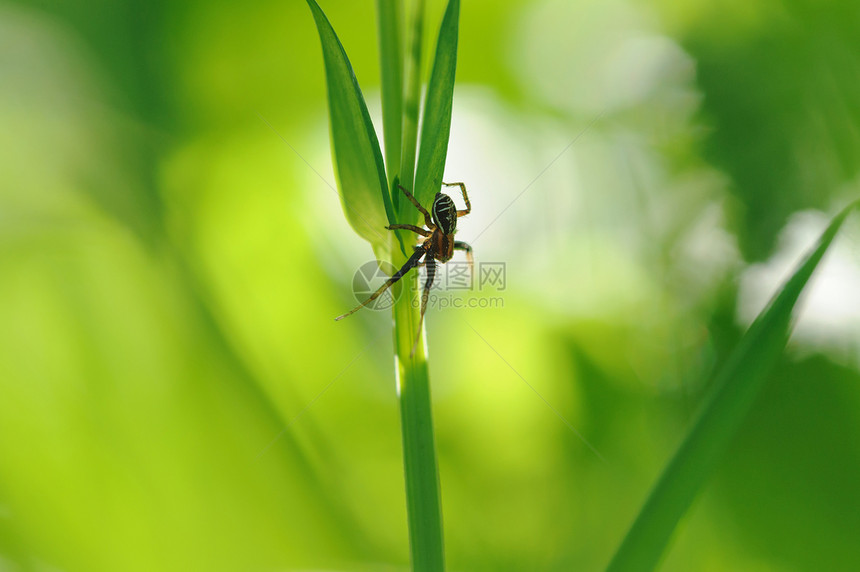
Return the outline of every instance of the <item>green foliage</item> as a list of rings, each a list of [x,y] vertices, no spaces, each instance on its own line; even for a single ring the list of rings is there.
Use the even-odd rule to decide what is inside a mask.
[[[327,183],[349,186],[332,155],[325,58],[339,59],[336,96],[351,129],[362,189],[339,188],[367,202],[374,252],[397,263],[415,236],[387,232],[386,193],[398,223],[416,215],[392,185],[399,176],[414,191],[420,137],[444,126],[420,121],[421,85],[433,74],[438,28],[449,2],[378,0],[379,13],[351,0],[320,1],[350,57],[347,61],[327,24],[321,37],[306,2],[153,2],[51,2],[19,0],[0,10],[0,79],[0,569],[104,572],[283,570],[389,571],[438,566],[443,554],[438,507],[444,503],[444,559],[452,571],[493,572],[600,570],[616,550],[668,459],[681,450],[641,515],[652,527],[637,526],[623,562],[642,567],[658,558],[661,572],[700,570],[859,571],[860,459],[856,217],[848,218],[802,294],[805,310],[784,353],[785,314],[757,328],[759,344],[742,341],[756,294],[775,290],[836,208],[856,197],[860,122],[857,86],[860,15],[856,2],[527,2],[461,3],[456,64],[458,123],[451,125],[449,174],[467,182],[475,211],[458,228],[481,262],[507,262],[507,290],[454,294],[463,301],[503,297],[504,307],[429,309],[432,385],[422,343],[409,359],[418,317],[405,296],[395,309],[394,365],[388,315],[360,312],[347,323],[331,319],[356,303],[348,288],[356,266],[373,256]],[[349,68],[357,74],[384,149],[384,173]],[[603,462],[554,414],[553,408],[600,452]],[[382,98],[382,123],[375,122],[376,93]],[[601,110],[602,117],[568,145]],[[737,347],[747,359],[729,360]]]
[[[346,53],[325,15],[314,0],[308,0],[318,29],[324,54],[328,93],[332,147],[343,209],[348,221],[357,233],[374,246],[375,251],[388,257],[389,240],[384,227],[395,222],[380,147],[362,93]]]
[[[394,307],[395,325],[394,329],[398,392],[400,401],[401,425],[411,561],[414,572],[438,572],[445,569],[443,526],[440,486],[435,437],[432,417],[431,392],[428,363],[423,347],[419,346],[412,356],[412,350],[418,328],[418,315],[411,296],[402,296]]]
[[[459,28],[459,0],[452,0],[448,4],[440,29],[433,66],[427,89],[421,132],[421,141],[415,180],[415,196],[421,204],[430,204],[441,185],[448,147],[456,66]]]
[[[686,32],[681,40],[696,60],[699,84],[711,96],[704,99],[702,112],[706,122],[716,127],[706,141],[705,154],[730,175],[734,183],[731,189],[739,204],[735,220],[742,249],[750,259],[759,260],[767,256],[780,229],[794,210],[810,206],[824,209],[841,182],[855,176],[860,166],[860,136],[852,126],[860,111],[860,101],[856,78],[860,72],[860,60],[840,55],[860,52],[860,38],[856,32],[858,9],[849,2],[834,2],[824,11],[805,1],[792,1],[778,8],[761,5],[754,10],[761,11],[754,20],[734,32],[728,23],[739,16],[731,11],[705,18]],[[755,85],[755,89],[739,90],[739,85]]]
[[[411,181],[416,180],[419,191],[416,195],[421,204],[428,205],[441,185],[449,137],[456,61],[459,14],[459,0],[450,0],[442,22],[424,112],[417,177],[413,171],[416,145],[417,103],[420,84],[420,51],[423,23],[423,1],[415,4],[406,107],[402,107],[402,67],[396,3],[383,1],[379,3],[379,26],[383,87],[383,115],[389,181],[395,194],[400,196],[400,190],[392,185],[401,180],[411,190]],[[395,305],[395,351],[397,359],[409,528],[413,570],[420,572],[444,571],[444,556],[440,491],[431,409],[429,372],[424,351],[412,353],[416,334],[423,337],[414,300],[415,272],[403,280],[414,288]],[[381,212],[379,205],[373,211],[366,202],[374,199],[367,186],[344,184],[350,174],[373,178],[355,168],[355,164],[368,165],[369,152],[360,153],[355,144],[368,142],[378,169],[382,169],[381,157],[365,104],[347,56],[324,14],[313,0],[308,0],[318,26],[325,56],[333,146],[345,210],[353,228],[377,247],[388,243],[368,237],[367,229],[349,215],[353,204],[358,205],[357,213],[362,222]],[[383,188],[383,207],[391,222],[418,223],[419,213],[408,201],[400,201],[397,217],[392,216],[391,197]],[[407,150],[403,155],[405,163],[399,164],[401,140]],[[403,245],[405,232],[397,233],[404,256],[407,250]],[[404,264],[403,256],[394,256],[395,263]],[[400,136],[404,124],[407,132]]]
[[[718,466],[729,443],[748,414],[766,379],[767,374],[783,351],[790,334],[790,322],[798,299],[846,218],[860,203],[850,205],[837,215],[822,235],[816,247],[755,320],[714,380],[715,392],[705,403],[700,414],[654,488],[607,570],[612,572],[653,570],[670,539],[672,532],[699,492]]]
[[[413,189],[418,139],[419,106],[421,93],[422,79],[421,73],[423,36],[425,25],[425,0],[417,0],[411,3],[412,11],[409,23],[407,50],[405,61],[405,87],[403,127],[403,149],[399,173],[401,183],[408,189]],[[402,214],[405,208],[398,208],[398,214]],[[407,203],[398,199],[398,205]]]
[[[403,60],[401,24],[401,5],[399,0],[377,0],[378,27],[382,93],[383,130],[385,145],[385,161],[388,175],[389,187],[395,197],[398,195],[395,181],[399,172],[402,142],[403,120]],[[393,204],[397,205],[397,199],[393,199]]]

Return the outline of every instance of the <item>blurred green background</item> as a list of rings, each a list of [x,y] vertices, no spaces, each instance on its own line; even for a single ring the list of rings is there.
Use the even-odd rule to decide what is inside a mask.
[[[391,320],[385,312],[364,311],[339,324],[332,318],[354,306],[352,275],[373,253],[348,227],[333,190],[322,57],[306,2],[0,1],[0,571],[406,570],[408,551],[398,412],[392,364]],[[447,179],[467,182],[474,208],[457,235],[474,246],[477,260],[506,263],[505,291],[458,294],[503,297],[504,307],[430,311],[427,326],[449,566],[452,571],[598,570],[607,562],[695,413],[709,376],[833,212],[860,194],[860,4],[852,1],[472,0],[463,2],[459,62]],[[860,248],[856,221],[838,242],[808,295],[796,336],[712,482],[679,529],[661,570],[860,570]],[[321,1],[352,61],[379,130],[379,78],[374,2]],[[430,43],[444,7],[442,0],[428,0]],[[553,408],[588,441],[599,456],[560,420]]]

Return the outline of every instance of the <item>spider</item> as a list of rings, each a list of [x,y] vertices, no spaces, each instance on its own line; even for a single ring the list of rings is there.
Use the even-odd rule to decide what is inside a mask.
[[[350,311],[336,318],[340,320],[356,312],[374,300],[404,276],[412,268],[426,266],[426,279],[422,294],[420,316],[416,338],[410,357],[414,354],[420,334],[430,290],[435,277],[436,261],[443,263],[451,259],[455,250],[465,251],[471,269],[473,264],[472,247],[464,242],[454,240],[458,217],[469,214],[471,206],[464,183],[441,183],[447,187],[459,186],[466,206],[465,210],[457,210],[451,197],[441,191],[436,194],[431,208],[432,214],[423,207],[407,189],[398,184],[402,192],[423,215],[426,229],[411,224],[396,224],[385,227],[389,230],[409,230],[427,238],[419,245],[414,247],[414,252],[404,265],[365,301]]]

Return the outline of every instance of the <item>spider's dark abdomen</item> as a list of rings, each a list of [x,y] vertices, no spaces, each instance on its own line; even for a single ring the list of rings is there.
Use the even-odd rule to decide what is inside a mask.
[[[431,236],[429,250],[434,259],[444,263],[451,259],[453,255],[454,245],[454,234],[445,234],[438,230]]]
[[[432,208],[432,214],[434,222],[444,234],[449,235],[454,233],[456,229],[457,219],[457,209],[452,199],[446,194],[439,192],[435,196]]]

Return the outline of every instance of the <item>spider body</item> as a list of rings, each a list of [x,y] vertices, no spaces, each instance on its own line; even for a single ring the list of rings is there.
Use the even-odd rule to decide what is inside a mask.
[[[399,224],[387,226],[388,230],[409,230],[427,238],[420,245],[416,246],[414,252],[403,266],[373,294],[365,301],[349,312],[335,319],[340,320],[354,313],[374,300],[406,274],[411,269],[421,265],[425,266],[427,275],[422,294],[420,317],[416,345],[419,337],[429,295],[429,291],[435,276],[436,262],[444,263],[451,259],[455,250],[464,250],[471,267],[473,261],[471,246],[463,242],[454,240],[458,218],[469,213],[471,206],[464,183],[442,183],[446,186],[460,186],[467,209],[458,210],[451,197],[441,192],[436,193],[430,213],[404,187],[399,186],[403,193],[423,215],[426,229],[411,224]],[[413,355],[415,350],[415,344],[412,350]]]
[[[457,220],[458,216],[455,204],[449,196],[439,191],[435,196],[432,208],[433,221],[438,228],[446,235],[453,235],[456,231]]]

